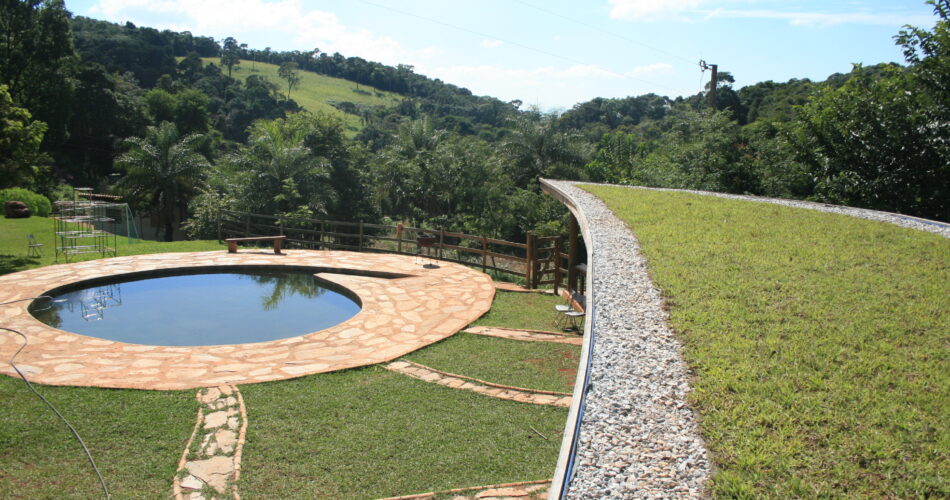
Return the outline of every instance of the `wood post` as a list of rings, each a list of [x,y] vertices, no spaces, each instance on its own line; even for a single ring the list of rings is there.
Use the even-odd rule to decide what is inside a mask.
[[[572,212],[569,217],[568,232],[568,288],[571,293],[578,290],[577,284],[578,276],[578,271],[576,270],[578,249],[578,221]]]
[[[558,293],[558,289],[561,283],[562,276],[561,269],[562,260],[561,256],[562,244],[562,239],[559,235],[554,242],[554,276],[553,291],[556,296]]]
[[[251,214],[249,212],[246,217],[245,230],[245,237],[249,237],[250,235],[249,231]]]
[[[359,235],[358,250],[362,252],[363,246],[363,235],[364,231],[363,227],[363,223],[361,220],[359,223]]]
[[[526,242],[526,268],[525,272],[526,284],[529,289],[535,288],[534,284],[535,264],[536,259],[535,244],[535,240],[533,232],[529,231],[528,230]]]
[[[403,224],[399,222],[396,227],[397,249],[397,253],[402,254],[402,240]]]
[[[483,272],[486,272],[488,251],[487,248],[487,237],[482,236],[482,262]]]
[[[439,247],[438,249],[437,256],[438,254],[438,259],[442,259],[443,257],[445,232],[443,227],[440,227]]]
[[[217,235],[218,243],[222,243],[222,237],[221,214],[221,210],[220,207],[217,211],[217,215],[216,219],[217,225]],[[131,237],[131,232],[126,233]]]

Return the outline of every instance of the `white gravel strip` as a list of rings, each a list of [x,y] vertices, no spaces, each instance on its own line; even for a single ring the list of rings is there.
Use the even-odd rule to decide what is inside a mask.
[[[846,215],[854,217],[883,222],[936,234],[950,239],[950,223],[936,221],[888,212],[813,202],[775,198],[770,198],[703,191],[644,187],[638,186],[623,186],[606,184],[578,183],[579,184],[604,185],[634,189],[690,193],[739,200],[768,203]]]
[[[548,181],[569,196],[583,212],[588,224],[593,260],[590,264],[593,281],[589,287],[594,318],[594,339],[589,390],[581,423],[573,478],[566,493],[568,498],[626,499],[633,498],[689,498],[702,496],[710,465],[694,412],[686,403],[689,372],[680,354],[681,346],[668,326],[660,293],[649,278],[645,259],[640,255],[638,242],[625,225],[596,197],[564,181]]]

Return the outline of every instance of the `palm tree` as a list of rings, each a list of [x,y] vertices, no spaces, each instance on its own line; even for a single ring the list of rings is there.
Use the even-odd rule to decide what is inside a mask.
[[[248,198],[258,198],[261,206],[254,208],[267,213],[285,214],[296,213],[325,213],[328,205],[337,196],[329,182],[329,160],[313,155],[311,150],[304,143],[310,130],[305,117],[296,117],[256,122],[250,129],[248,145],[235,160],[247,172],[256,176],[254,183],[257,194]]]
[[[557,120],[554,115],[544,114],[536,110],[532,110],[510,120],[514,128],[503,145],[512,167],[512,176],[517,186],[525,187],[535,182],[538,177],[543,176],[566,177],[585,163],[589,154],[586,146],[577,133],[560,131],[557,126]]]
[[[125,177],[118,182],[118,188],[127,192],[131,199],[147,203],[150,211],[164,231],[164,241],[172,241],[175,225],[186,215],[188,200],[203,186],[209,165],[208,160],[195,149],[203,136],[199,133],[181,137],[175,124],[163,121],[159,126],[148,126],[145,137],[129,137],[123,142],[129,149],[117,158],[116,165],[127,172]]]

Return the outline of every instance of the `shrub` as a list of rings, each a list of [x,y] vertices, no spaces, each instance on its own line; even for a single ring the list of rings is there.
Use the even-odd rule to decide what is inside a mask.
[[[52,207],[49,199],[42,195],[23,188],[7,188],[0,191],[0,203],[4,203],[7,201],[20,201],[27,205],[32,215],[42,216],[44,217],[49,216]]]

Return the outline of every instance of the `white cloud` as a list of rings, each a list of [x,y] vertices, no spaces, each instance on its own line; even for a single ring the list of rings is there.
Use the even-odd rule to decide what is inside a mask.
[[[608,0],[611,6],[610,17],[614,19],[639,19],[660,17],[681,12],[692,10],[698,8],[705,0]]]
[[[929,16],[897,11],[885,12],[868,10],[863,3],[850,2],[848,7],[855,10],[848,12],[803,12],[763,9],[744,9],[708,8],[712,4],[756,3],[756,0],[718,0],[714,2],[710,0],[607,0],[611,6],[609,16],[614,19],[631,20],[653,20],[659,18],[676,18],[683,21],[709,20],[714,18],[763,19],[787,20],[791,25],[800,26],[826,27],[843,24],[880,25],[900,26],[905,24],[918,25],[930,25],[934,20]]]
[[[625,74],[632,77],[655,76],[671,74],[673,71],[673,65],[666,63],[654,63],[649,65],[636,67]]]
[[[499,47],[503,45],[503,42],[499,40],[491,39],[487,39],[482,41],[481,41],[480,45],[483,47],[490,48],[495,48]]]
[[[282,50],[318,47],[326,53],[340,52],[348,56],[358,56],[388,64],[404,62],[413,55],[391,37],[373,35],[369,30],[346,27],[333,12],[305,9],[301,0],[200,0],[101,0],[89,10],[111,20],[121,22],[128,20],[134,23],[162,28],[186,29],[198,34],[220,38],[232,36],[241,41],[256,37],[266,39],[267,35],[274,39],[276,34],[291,41],[290,46],[280,47],[276,43],[266,43]],[[162,22],[171,19],[175,21]]]
[[[725,18],[770,19],[787,20],[791,25],[800,26],[826,27],[843,24],[877,25],[900,26],[905,24],[920,25],[926,25],[933,22],[933,18],[929,16],[898,13],[877,13],[855,12],[832,13],[820,12],[795,12],[768,10],[733,10],[717,9],[717,10],[705,12],[708,18],[719,17]]]

